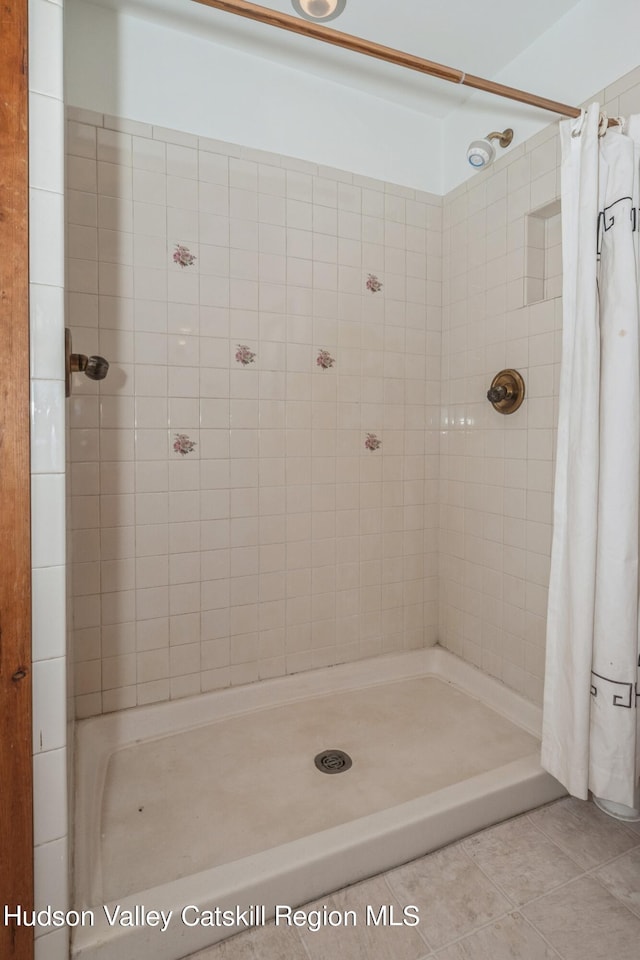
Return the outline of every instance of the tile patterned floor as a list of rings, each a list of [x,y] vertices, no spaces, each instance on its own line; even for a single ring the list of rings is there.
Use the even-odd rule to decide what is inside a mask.
[[[272,925],[243,933],[184,960],[612,960],[636,960],[640,954],[640,823],[625,825],[604,815],[592,803],[566,798],[483,831],[398,868],[332,894],[308,907],[356,911],[357,926],[322,927],[315,933],[307,929]],[[408,903],[420,907],[420,923],[416,926],[366,926],[366,905],[378,908],[383,904],[396,904],[396,919]]]

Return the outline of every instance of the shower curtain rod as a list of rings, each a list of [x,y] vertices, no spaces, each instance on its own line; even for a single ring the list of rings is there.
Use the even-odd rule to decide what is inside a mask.
[[[194,0],[201,4],[311,38],[445,80],[534,106],[569,117],[578,117],[581,113],[580,109],[472,75],[460,70],[431,61],[348,34],[336,31],[321,24],[308,21],[242,0]],[[617,120],[609,119],[608,126],[616,125]]]

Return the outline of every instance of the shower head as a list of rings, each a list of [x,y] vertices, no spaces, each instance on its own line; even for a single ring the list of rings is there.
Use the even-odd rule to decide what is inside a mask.
[[[473,140],[467,149],[467,158],[469,163],[476,168],[487,166],[492,163],[495,157],[495,149],[489,139]]]
[[[491,141],[497,139],[502,147],[506,147],[511,143],[513,136],[513,131],[510,127],[501,132],[493,132],[487,135],[485,139],[476,140],[472,141],[467,150],[467,157],[468,161],[474,168],[478,169],[490,165],[495,158],[495,149]]]

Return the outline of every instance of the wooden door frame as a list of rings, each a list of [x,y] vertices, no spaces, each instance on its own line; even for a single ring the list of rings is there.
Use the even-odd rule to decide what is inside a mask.
[[[5,922],[5,905],[33,910],[33,777],[32,736],[30,498],[28,242],[28,0],[3,0],[0,10],[0,462],[0,911],[0,956],[9,960],[33,960],[33,928]]]

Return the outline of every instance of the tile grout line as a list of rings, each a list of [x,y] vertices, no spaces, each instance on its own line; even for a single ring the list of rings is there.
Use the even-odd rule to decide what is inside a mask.
[[[593,871],[600,869],[605,865],[604,863],[589,869],[588,871],[583,869],[579,863],[575,864],[583,871],[569,880],[564,882],[559,885],[554,887],[537,897],[531,899],[520,905],[515,904],[513,909],[505,911],[486,923],[479,926],[460,937],[442,944],[437,950],[440,950],[458,943],[474,934],[491,926],[500,920],[517,913],[544,941],[554,952],[557,957],[563,956],[559,951],[550,944],[545,936],[529,918],[524,914],[523,909],[531,904],[535,903],[542,899],[587,876],[591,876]],[[486,879],[508,900],[513,903],[514,902],[498,882],[492,879],[486,872],[483,867],[475,862],[464,847],[465,839],[457,842],[462,848],[465,855],[473,865],[477,867]],[[637,916],[634,911],[612,894],[616,900],[621,906],[625,907],[632,916]],[[564,850],[541,830],[539,831],[564,854]],[[607,864],[612,863],[630,851],[625,851],[605,863]],[[596,877],[592,877],[599,883],[603,890],[611,893]],[[527,813],[523,818],[530,819]],[[562,801],[555,801],[553,805]],[[539,829],[536,825],[532,823],[535,828]],[[425,941],[427,936],[422,936]],[[571,856],[574,863],[576,862]],[[385,873],[385,881],[387,876]]]
[[[402,904],[397,894],[393,888],[389,879],[389,873],[392,871],[386,871],[382,876],[383,882],[390,894],[401,908]],[[425,944],[429,952],[425,957],[429,957],[433,955],[433,949],[426,935],[420,928],[420,924],[418,924],[416,931],[421,939]]]
[[[300,944],[305,955],[307,956],[308,960],[313,960],[313,959],[305,941],[301,934],[300,929],[297,927],[295,931],[297,939]],[[185,959],[188,960],[188,958]]]
[[[518,912],[522,912],[524,908],[537,903],[541,900],[577,882],[586,878],[594,879],[597,882],[604,892],[608,893],[613,897],[634,916],[639,916],[613,893],[608,887],[594,875],[596,871],[602,869],[602,867],[610,865],[628,854],[630,851],[628,850],[600,864],[585,870],[568,880],[527,901],[516,907]],[[491,881],[500,889],[502,889],[497,881]],[[634,850],[635,846],[629,849]]]
[[[543,835],[548,840],[553,843],[581,869],[584,874],[596,869],[600,869],[602,866],[607,865],[640,845],[640,834],[638,834],[636,842],[626,850],[592,867],[585,867],[564,847],[550,836],[543,828],[537,824],[529,817],[533,826],[535,826]],[[547,806],[553,806],[560,803],[564,800],[572,798],[565,797]],[[629,836],[634,836],[635,832],[625,828],[625,833]]]
[[[454,939],[446,941],[438,946],[433,948],[433,953],[436,957],[437,952],[456,944],[480,931],[485,929],[491,926],[498,921],[517,912],[517,908],[514,907],[504,911],[482,924]],[[452,848],[456,846],[461,846],[463,841],[456,841],[438,849],[443,850]],[[418,860],[427,858],[439,851],[435,850],[421,858],[418,858]],[[481,871],[487,880],[497,889],[497,885]],[[420,934],[428,945],[426,934]],[[385,874],[385,881],[387,878],[387,874]],[[468,854],[464,851],[469,860]],[[393,887],[390,888],[393,893]],[[409,861],[411,864],[413,861]]]
[[[551,950],[554,956],[565,960],[564,955],[560,952],[558,948],[554,947],[543,932],[522,912],[520,912],[523,922],[533,930],[535,934],[541,938],[547,947],[547,948]]]
[[[503,889],[499,883],[491,878],[486,870],[472,858],[465,846],[465,839],[459,841],[460,846],[464,855],[472,866],[476,867],[484,877],[507,901],[513,905],[513,909],[518,910],[519,906],[509,894],[505,891]],[[506,913],[510,913],[514,910],[506,911]]]
[[[640,918],[640,904],[637,911],[626,903],[596,875],[596,871],[602,870],[605,867],[609,867],[640,847],[640,836],[639,834],[638,844],[621,853],[597,866],[591,868],[583,874],[590,877],[596,881],[603,890],[604,890],[633,915]]]

